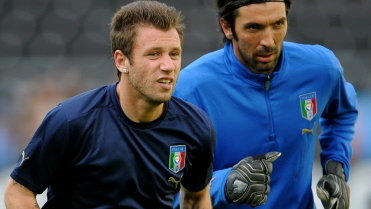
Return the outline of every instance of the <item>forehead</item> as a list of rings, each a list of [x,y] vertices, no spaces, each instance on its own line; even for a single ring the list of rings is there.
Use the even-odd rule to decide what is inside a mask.
[[[276,21],[284,17],[286,17],[286,10],[285,3],[283,2],[267,2],[263,3],[259,3],[247,5],[239,8],[238,10],[238,14],[236,18],[236,22],[238,19],[242,19],[245,21],[259,23],[263,23],[269,21]]]
[[[145,50],[145,49],[154,48],[180,48],[181,44],[178,32],[175,28],[171,28],[171,29],[165,31],[157,28],[153,26],[141,26],[137,28],[137,32],[134,45],[134,48],[138,49],[139,48]]]

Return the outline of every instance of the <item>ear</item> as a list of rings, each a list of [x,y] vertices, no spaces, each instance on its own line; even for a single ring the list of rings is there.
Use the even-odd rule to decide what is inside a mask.
[[[233,34],[231,28],[229,24],[224,18],[220,18],[219,21],[219,23],[222,29],[224,34],[227,39],[232,40],[233,38]]]
[[[114,62],[117,70],[118,70],[122,73],[127,73],[128,65],[129,61],[127,57],[125,56],[121,50],[116,50],[113,55]]]

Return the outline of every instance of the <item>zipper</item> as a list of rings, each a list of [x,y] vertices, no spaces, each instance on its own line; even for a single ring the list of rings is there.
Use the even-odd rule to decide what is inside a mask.
[[[271,75],[267,75],[264,85],[265,89],[264,93],[265,95],[265,99],[267,107],[268,114],[269,128],[269,135],[268,140],[271,141],[275,140],[275,133],[273,119],[272,113],[272,109],[269,97],[269,93],[271,82],[272,77]]]

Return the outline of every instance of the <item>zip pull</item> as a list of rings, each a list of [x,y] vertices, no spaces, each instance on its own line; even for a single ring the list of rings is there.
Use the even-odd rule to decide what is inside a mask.
[[[265,90],[267,90],[271,87],[270,86],[271,75],[267,75],[266,79],[267,78],[265,81]]]

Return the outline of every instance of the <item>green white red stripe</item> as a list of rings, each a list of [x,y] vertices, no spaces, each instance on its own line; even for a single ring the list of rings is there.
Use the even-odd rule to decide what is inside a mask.
[[[305,94],[299,96],[300,102],[301,113],[302,117],[308,120],[312,120],[315,116],[317,112],[317,105],[316,92],[313,92]]]
[[[178,173],[180,171],[185,167],[186,153],[186,146],[184,145],[177,145],[173,146],[170,146],[169,163],[169,169],[173,171],[174,173]]]

